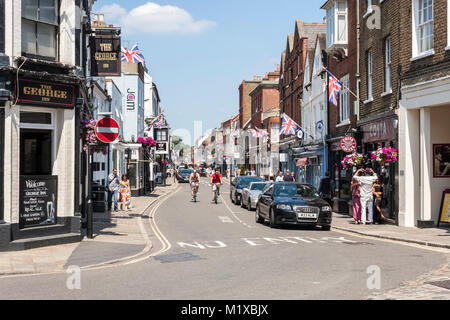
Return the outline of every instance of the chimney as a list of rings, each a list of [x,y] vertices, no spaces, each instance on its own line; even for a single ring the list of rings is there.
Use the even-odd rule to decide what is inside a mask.
[[[277,64],[277,70],[275,71],[280,72],[280,64]]]
[[[323,18],[323,23],[326,24],[327,20],[325,15]]]

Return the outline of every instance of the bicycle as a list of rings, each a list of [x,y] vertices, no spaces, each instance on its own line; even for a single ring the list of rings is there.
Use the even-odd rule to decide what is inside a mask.
[[[193,196],[194,202],[197,202],[197,195],[199,186],[198,183],[193,182],[191,185],[192,187],[193,185]]]
[[[219,193],[219,189],[221,184],[219,183],[214,183],[213,185],[212,183],[212,187],[214,194],[214,200],[215,204],[219,203],[217,201]]]

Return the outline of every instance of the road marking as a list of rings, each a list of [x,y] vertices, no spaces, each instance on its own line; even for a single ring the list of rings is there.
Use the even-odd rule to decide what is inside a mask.
[[[251,226],[244,222],[236,216],[236,215],[231,209],[226,202],[222,195],[220,196],[222,200],[222,201],[233,216],[234,218],[240,222],[240,223],[249,228],[253,228],[255,227]]]
[[[234,223],[234,222],[230,217],[226,216],[219,216],[218,218],[224,223]]]

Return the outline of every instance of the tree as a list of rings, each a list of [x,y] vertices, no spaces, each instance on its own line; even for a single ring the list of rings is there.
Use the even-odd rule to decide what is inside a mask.
[[[241,176],[245,176],[246,174],[245,164],[241,164],[240,169],[240,174]]]

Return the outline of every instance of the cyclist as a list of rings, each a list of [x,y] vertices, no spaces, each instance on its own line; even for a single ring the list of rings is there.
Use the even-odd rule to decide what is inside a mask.
[[[199,187],[200,177],[197,171],[194,166],[193,171],[189,178],[189,183],[191,188],[191,192],[192,200],[194,200],[194,188],[197,188],[197,193]]]
[[[212,187],[215,183],[217,186],[217,192],[219,196],[219,186],[222,185],[222,176],[220,173],[220,172],[219,168],[216,168],[214,173],[211,176],[211,178],[210,183]],[[212,190],[212,202],[214,202],[214,187]]]

